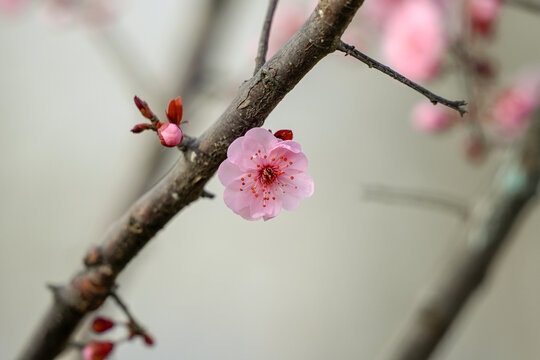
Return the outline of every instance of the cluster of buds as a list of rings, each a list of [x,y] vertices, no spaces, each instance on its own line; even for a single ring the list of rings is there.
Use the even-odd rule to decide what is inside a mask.
[[[134,126],[131,130],[134,133],[139,133],[148,130],[156,131],[160,139],[161,144],[167,147],[174,147],[179,145],[183,138],[183,134],[180,128],[180,122],[182,121],[183,111],[182,98],[178,97],[170,101],[166,115],[169,123],[161,122],[155,114],[151,110],[146,102],[135,96],[134,100],[137,107],[143,116],[151,121],[151,123],[141,123]]]
[[[120,341],[112,342],[114,341],[91,341],[82,347],[82,353],[84,360],[104,360],[110,355],[114,348]],[[129,336],[121,341],[134,339],[136,337],[141,337],[148,346],[153,345],[154,341],[146,332],[143,328],[134,321],[131,320],[126,323],[120,323],[127,328]],[[103,317],[96,317],[93,321],[91,327],[94,333],[101,334],[107,332],[116,326],[117,322],[111,319]]]

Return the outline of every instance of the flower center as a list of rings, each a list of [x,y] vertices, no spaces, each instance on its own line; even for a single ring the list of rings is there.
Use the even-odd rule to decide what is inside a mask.
[[[262,183],[266,185],[271,184],[275,180],[278,175],[278,173],[271,167],[265,167],[260,173],[260,178]]]

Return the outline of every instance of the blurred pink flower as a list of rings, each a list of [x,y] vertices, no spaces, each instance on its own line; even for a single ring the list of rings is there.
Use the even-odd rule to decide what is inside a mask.
[[[158,128],[157,132],[162,144],[163,145],[169,147],[174,147],[180,144],[183,138],[183,134],[181,130],[178,125],[171,123],[164,123]]]
[[[405,0],[374,0],[370,1],[365,1],[364,5],[361,7],[360,12],[364,14],[368,19],[374,23],[379,26],[384,26],[387,20],[391,17],[394,12]]]
[[[539,104],[539,98],[540,94],[538,86],[539,84],[538,79],[528,79],[520,81],[508,88],[496,99],[492,109],[492,118],[502,135],[511,137],[521,132],[527,125],[530,117]]]
[[[80,21],[92,27],[99,27],[108,24],[114,17],[116,13],[116,1],[112,0],[46,0],[46,12],[51,21],[60,25],[67,25],[76,21]]]
[[[0,0],[0,12],[7,14],[12,14],[17,12],[22,9],[22,7],[28,2],[25,0]]]
[[[425,81],[436,75],[440,67],[447,45],[446,37],[444,33],[441,9],[435,2],[428,0],[407,0],[391,15],[387,22],[382,41],[382,51],[389,65],[405,76],[416,81]]]
[[[266,221],[278,215],[282,207],[287,210],[293,210],[299,205],[300,199],[309,197],[313,194],[314,188],[313,180],[305,171],[308,164],[307,158],[301,151],[301,145],[295,141],[278,139],[267,130],[260,128],[255,128],[250,130],[243,136],[237,139],[229,146],[227,154],[228,158],[219,166],[218,176],[223,185],[225,185],[224,200],[227,206],[237,214],[248,220],[257,220],[262,218]]]
[[[82,353],[84,360],[101,360],[106,359],[114,347],[114,343],[106,342],[92,341],[83,348]]]
[[[423,132],[433,133],[442,132],[452,125],[455,118],[453,113],[448,109],[440,105],[434,105],[428,102],[421,102],[414,107],[411,114],[413,125],[419,130]]]
[[[472,29],[477,32],[483,35],[490,35],[493,30],[494,24],[498,17],[502,3],[501,0],[470,0],[468,3],[468,14],[470,18]]]

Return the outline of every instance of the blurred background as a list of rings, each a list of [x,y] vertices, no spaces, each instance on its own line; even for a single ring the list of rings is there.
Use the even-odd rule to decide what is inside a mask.
[[[368,184],[427,190],[451,195],[470,203],[482,196],[503,155],[494,151],[482,162],[467,161],[463,151],[464,128],[436,136],[419,133],[410,125],[409,110],[422,96],[339,52],[322,60],[278,106],[265,122],[266,129],[292,129],[310,162],[308,170],[315,182],[315,193],[294,212],[285,212],[267,222],[249,222],[234,214],[222,201],[223,187],[215,177],[206,188],[217,197],[196,201],[174,218],[128,266],[119,279],[119,293],[156,340],[155,347],[147,347],[140,341],[118,345],[111,359],[375,359],[401,330],[424,286],[462,243],[463,220],[451,214],[424,207],[366,202],[361,188]],[[196,137],[214,122],[232,99],[238,86],[252,75],[256,45],[267,1],[231,0],[218,5],[211,1],[167,0],[160,1],[126,0],[115,4],[114,20],[50,8],[46,3],[30,2],[18,8],[6,7],[0,15],[0,166],[0,359],[12,359],[19,353],[52,300],[46,284],[65,283],[82,265],[82,257],[132,201],[164,175],[179,154],[175,149],[163,149],[154,133],[133,134],[128,131],[143,119],[132,102],[136,93],[163,119],[169,99],[184,95],[185,133]],[[540,260],[540,211],[530,208],[479,295],[472,300],[433,358],[440,359],[537,359],[540,352]],[[501,81],[512,77],[519,69],[540,63],[540,50],[531,40],[540,32],[540,14],[515,8],[503,8],[500,25],[488,51],[498,60]],[[429,88],[448,98],[466,98],[458,80],[447,78],[429,84]],[[190,64],[202,32],[211,28],[195,81],[190,79]],[[124,315],[109,302],[98,312],[122,320]],[[78,351],[66,351],[60,359],[79,359]],[[181,83],[194,83],[188,94],[178,93]],[[93,338],[82,326],[78,340]],[[379,51],[376,46],[367,51],[377,58]],[[368,35],[355,44],[362,47]],[[107,337],[121,338],[118,331]]]

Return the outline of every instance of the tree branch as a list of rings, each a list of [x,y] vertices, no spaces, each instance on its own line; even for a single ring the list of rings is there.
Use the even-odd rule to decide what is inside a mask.
[[[449,100],[435,94],[418,84],[414,82],[385,65],[358,51],[354,46],[347,44],[340,40],[336,49],[350,55],[366,64],[370,68],[374,68],[380,71],[398,81],[415,90],[429,99],[434,105],[439,103],[455,110],[459,112],[462,117],[467,111],[461,107],[467,104],[464,100],[453,101]]]
[[[217,121],[194,143],[194,147],[184,152],[171,172],[153,188],[139,199],[113,226],[106,235],[100,247],[87,256],[86,268],[74,276],[69,284],[61,287],[55,300],[19,358],[23,360],[36,359],[53,359],[65,348],[73,331],[86,314],[98,308],[106,298],[113,286],[116,278],[123,269],[168,221],[187,205],[200,197],[203,187],[226,157],[226,151],[231,142],[253,127],[261,126],[268,115],[294,86],[323,58],[336,49],[339,39],[363,1],[359,0],[321,0],[316,9],[302,27],[271,60],[266,63],[251,79],[243,83],[233,101]]]
[[[261,33],[258,48],[257,55],[255,60],[255,64],[254,75],[259,70],[266,61],[266,56],[268,48],[268,43],[271,27],[271,25],[274,13],[277,6],[278,0],[269,0],[269,2],[265,19]]]
[[[510,233],[526,206],[535,195],[540,181],[540,110],[521,144],[521,149],[507,165],[502,168],[490,191],[473,213],[467,236],[466,246],[454,257],[445,269],[435,280],[428,289],[427,295],[416,311],[411,322],[404,331],[402,337],[388,359],[397,360],[428,359],[467,302],[483,282],[502,246],[510,240]]]

